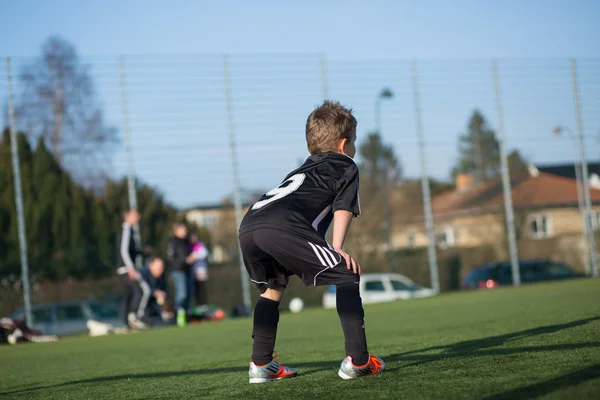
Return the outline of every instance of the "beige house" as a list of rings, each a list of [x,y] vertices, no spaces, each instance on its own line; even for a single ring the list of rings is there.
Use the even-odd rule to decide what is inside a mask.
[[[218,263],[224,263],[230,261],[232,257],[232,248],[235,249],[235,241],[237,237],[235,218],[235,209],[233,204],[226,200],[216,204],[198,206],[185,211],[185,219],[190,222],[205,228],[210,232],[213,242],[213,246],[210,258],[211,262]],[[242,214],[246,213],[251,204],[244,204],[242,210]]]
[[[485,245],[503,245],[506,232],[502,184],[500,180],[476,185],[470,175],[458,175],[454,189],[443,193],[432,199],[436,242],[440,248],[461,247],[473,247]],[[511,184],[517,239],[545,239],[560,235],[581,235],[583,223],[579,208],[576,180],[541,172],[532,167],[529,175]],[[394,247],[398,248],[425,247],[428,242],[423,215],[420,211],[417,216],[407,221],[397,224],[393,238]],[[591,191],[593,210],[592,223],[596,231],[600,225],[600,190],[595,184]]]

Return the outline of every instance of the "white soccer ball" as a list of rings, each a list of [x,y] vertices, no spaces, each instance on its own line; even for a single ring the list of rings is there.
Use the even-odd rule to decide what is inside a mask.
[[[298,313],[303,310],[304,304],[302,299],[297,297],[293,298],[292,298],[289,304],[289,308],[292,313]]]

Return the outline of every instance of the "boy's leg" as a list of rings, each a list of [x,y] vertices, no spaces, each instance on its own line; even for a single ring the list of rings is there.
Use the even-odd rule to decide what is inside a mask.
[[[285,289],[283,286],[273,288],[267,288],[260,296],[255,307],[253,319],[253,327],[252,336],[253,340],[252,355],[252,361],[257,365],[264,365],[272,362],[276,338],[277,328],[279,320],[279,305]]]
[[[240,245],[245,266],[251,279],[255,283],[261,294],[254,310],[252,335],[253,339],[252,358],[249,371],[250,383],[261,383],[297,376],[297,371],[281,365],[273,359],[273,355],[279,319],[279,305],[291,273],[284,268],[274,259],[272,255],[264,251],[262,247],[255,242],[256,238],[260,236],[259,230],[240,235]]]
[[[336,285],[336,303],[345,339],[346,355],[351,357],[355,366],[360,366],[370,362],[364,325],[364,313],[359,289],[360,277],[348,269],[342,256],[334,251],[328,243],[314,232],[307,232],[305,237],[294,234],[283,234],[277,231],[265,231],[255,237],[259,246],[274,257],[277,262],[301,278],[307,286]]]
[[[366,364],[369,360],[364,321],[364,312],[358,284],[351,282],[351,283],[336,284],[336,306],[344,334],[346,355],[352,357],[353,363],[359,366]]]

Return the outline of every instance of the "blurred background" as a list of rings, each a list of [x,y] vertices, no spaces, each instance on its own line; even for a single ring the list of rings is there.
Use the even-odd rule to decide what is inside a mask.
[[[257,4],[229,1],[210,3],[198,1],[86,3],[66,0],[2,2],[0,89],[2,132],[0,156],[0,315],[19,309],[29,297],[32,304],[114,298],[121,290],[115,273],[117,234],[121,228],[121,212],[133,205],[141,211],[140,233],[143,243],[163,255],[173,222],[181,218],[209,247],[209,300],[229,310],[236,303],[248,303],[248,289],[236,246],[239,217],[264,192],[276,186],[308,156],[304,136],[305,117],[324,99],[335,99],[353,108],[358,121],[358,150],[356,160],[361,169],[361,218],[354,220],[346,247],[368,272],[398,273],[435,293],[580,275],[598,276],[597,234],[600,224],[600,63],[598,42],[600,6],[596,1],[508,1],[493,3],[477,1],[347,1],[287,3],[268,1]],[[295,280],[289,297],[300,296],[308,306],[322,306],[326,288],[307,289]],[[492,276],[481,272],[493,265],[505,268]],[[522,268],[537,261],[535,273]]]

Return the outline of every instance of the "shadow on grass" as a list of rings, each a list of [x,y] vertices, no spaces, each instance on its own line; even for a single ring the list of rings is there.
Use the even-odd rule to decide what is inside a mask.
[[[505,355],[534,352],[550,351],[571,350],[593,347],[600,347],[600,342],[572,343],[568,344],[533,346],[529,346],[514,348],[502,348],[492,349],[492,347],[498,347],[515,340],[527,338],[543,334],[555,333],[567,329],[585,325],[589,323],[600,319],[600,317],[593,317],[574,321],[567,323],[544,326],[511,333],[478,339],[459,342],[452,344],[432,347],[406,352],[389,355],[385,358],[386,362],[403,361],[417,361],[408,366],[415,366],[435,361],[454,358]],[[434,351],[441,352],[436,354],[423,354]],[[406,365],[391,369],[394,370],[407,367]]]
[[[402,353],[404,356],[417,353],[422,353],[432,351],[441,351],[445,353],[466,353],[486,348],[501,346],[509,342],[544,334],[555,333],[567,329],[584,325],[600,319],[600,317],[593,317],[574,321],[567,323],[538,327],[521,331],[478,339],[460,342],[448,345],[430,347],[409,352]]]
[[[108,383],[133,379],[145,379],[166,378],[203,375],[208,374],[247,372],[248,366],[238,367],[188,370],[182,371],[170,371],[150,373],[114,375],[73,381],[52,385],[34,387],[26,389],[4,392],[0,392],[0,395],[4,395],[25,393],[39,390],[60,388],[73,385],[101,383]],[[300,372],[301,376],[304,376],[339,366],[339,361],[322,361],[320,362],[294,363],[294,367],[299,369],[306,368],[310,370]]]
[[[593,342],[570,344],[491,349],[511,341],[559,331],[587,324],[600,318],[594,317],[566,323],[534,328],[522,331],[479,339],[460,342],[443,346],[438,346],[402,353],[393,354],[383,357],[387,364],[398,361],[415,361],[411,363],[402,365],[388,370],[392,371],[442,360],[458,358],[516,354],[551,351],[560,351],[594,347],[600,347],[600,342]],[[0,393],[2,395],[25,393],[38,390],[59,388],[79,384],[107,383],[131,379],[150,379],[238,372],[247,372],[247,366],[240,367],[203,369],[180,371],[172,371],[138,374],[126,374],[93,378]],[[500,395],[509,397],[491,397],[491,399],[517,398],[530,393],[538,393],[548,394],[546,386],[550,387],[551,391],[580,383],[600,376],[599,364],[555,379],[518,389]],[[335,368],[339,365],[339,361],[323,361],[293,364],[295,368],[301,369],[305,368],[309,371],[301,371],[302,376],[308,375],[328,369]],[[442,351],[437,354],[422,354],[433,351]]]
[[[483,400],[499,400],[522,399],[532,399],[549,394],[555,391],[577,385],[593,379],[600,378],[600,363],[592,366],[572,372],[568,374],[523,387],[514,389],[503,393],[487,397]]]

